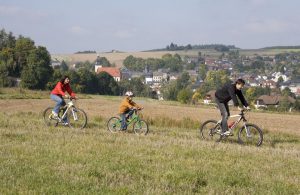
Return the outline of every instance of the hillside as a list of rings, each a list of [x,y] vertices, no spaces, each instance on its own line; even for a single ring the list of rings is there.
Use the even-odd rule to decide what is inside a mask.
[[[173,102],[161,102],[149,99],[137,98],[136,102],[144,106],[143,116],[150,124],[150,133],[146,136],[136,136],[130,132],[126,133],[110,134],[106,129],[106,122],[109,117],[117,114],[120,97],[98,96],[89,96],[89,99],[81,99],[76,103],[87,112],[89,119],[87,128],[80,131],[63,127],[51,128],[45,126],[41,117],[42,110],[53,103],[50,99],[0,99],[0,144],[0,176],[1,180],[0,189],[1,194],[21,193],[26,194],[64,194],[68,193],[75,194],[190,194],[198,193],[203,194],[299,194],[299,171],[300,139],[299,128],[300,124],[299,115],[263,113],[250,113],[250,121],[261,126],[265,134],[265,140],[262,147],[258,148],[237,145],[236,136],[220,143],[207,142],[199,139],[198,126],[205,120],[211,118],[220,118],[217,110],[207,107],[198,107],[183,105]]]
[[[64,60],[71,63],[82,62],[87,61],[94,62],[98,54],[102,57],[106,57],[111,63],[115,63],[117,67],[121,67],[123,65],[123,61],[127,56],[132,55],[135,57],[139,57],[144,59],[149,58],[161,58],[163,55],[168,53],[173,54],[177,53],[183,57],[186,56],[197,56],[199,51],[204,55],[213,57],[218,58],[222,53],[214,50],[208,49],[202,49],[200,50],[192,50],[170,51],[159,51],[137,52],[115,52],[106,53],[108,52],[103,53],[81,54],[51,54],[52,59]],[[249,50],[247,49],[243,49],[239,50],[240,55],[252,56],[256,54],[259,55],[268,55],[273,56],[279,53],[292,52],[292,51],[296,52],[300,52],[300,49],[295,48],[293,49],[286,48],[281,49],[277,49],[270,48],[272,49],[253,49]]]

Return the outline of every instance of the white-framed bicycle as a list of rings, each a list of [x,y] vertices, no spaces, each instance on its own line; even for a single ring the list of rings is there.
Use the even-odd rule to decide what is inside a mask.
[[[87,116],[84,110],[80,109],[75,106],[75,99],[73,98],[69,98],[69,100],[66,104],[66,105],[61,107],[59,111],[58,115],[56,118],[52,113],[53,107],[49,107],[44,110],[43,115],[44,121],[47,126],[53,126],[55,127],[59,125],[59,124],[73,128],[82,129],[86,127],[87,123]]]

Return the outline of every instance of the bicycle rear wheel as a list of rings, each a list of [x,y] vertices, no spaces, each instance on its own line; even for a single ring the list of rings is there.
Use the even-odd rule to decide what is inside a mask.
[[[107,125],[108,130],[112,133],[115,133],[121,130],[121,119],[117,117],[112,117],[108,120]]]
[[[263,140],[263,134],[261,129],[257,126],[253,124],[246,124],[246,125],[242,127],[239,131],[238,136],[238,140],[240,144],[247,145],[254,145],[259,146],[262,144]]]
[[[43,113],[43,117],[44,121],[47,126],[52,126],[56,127],[58,124],[59,123],[58,120],[53,118],[52,113],[53,108],[51,107],[49,107],[45,109]]]
[[[145,135],[147,134],[149,130],[147,122],[143,120],[140,120],[136,121],[133,125],[133,130],[135,134],[141,135]]]
[[[221,131],[221,127],[219,123],[215,120],[207,120],[209,121],[205,121],[200,128],[200,136],[205,140],[210,140],[217,141],[217,142],[221,140],[221,134],[220,136]]]
[[[87,123],[87,116],[84,110],[77,108],[73,107],[72,106],[68,112],[67,119],[69,126],[69,127],[78,129],[82,129],[86,127]]]

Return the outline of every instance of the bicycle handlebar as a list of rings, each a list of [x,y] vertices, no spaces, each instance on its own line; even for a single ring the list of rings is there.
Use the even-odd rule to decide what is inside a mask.
[[[139,111],[143,109],[144,108],[133,108],[129,110],[138,111]]]
[[[246,112],[249,112],[251,109],[242,108],[244,109],[240,110],[240,115],[242,115]]]
[[[64,100],[68,99],[70,101],[79,99],[76,97],[70,97],[72,96],[65,98],[67,97],[62,96],[62,97]]]

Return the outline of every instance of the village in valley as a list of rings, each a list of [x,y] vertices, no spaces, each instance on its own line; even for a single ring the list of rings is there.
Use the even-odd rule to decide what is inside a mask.
[[[300,96],[300,75],[298,75],[300,60],[300,54],[296,52],[285,52],[268,55],[269,54],[259,54],[243,55],[239,54],[239,50],[229,50],[226,52],[220,52],[220,55],[211,55],[199,52],[195,55],[175,55],[179,56],[182,68],[174,71],[169,68],[153,68],[153,65],[148,65],[146,59],[141,65],[142,69],[135,70],[123,64],[121,67],[111,66],[107,66],[102,63],[101,54],[95,55],[95,60],[91,63],[93,66],[93,70],[97,75],[101,72],[105,72],[112,76],[116,82],[121,82],[125,80],[129,81],[135,78],[140,78],[145,86],[150,87],[155,99],[164,100],[170,99],[165,96],[163,88],[172,82],[176,82],[182,75],[182,73],[188,74],[189,78],[189,83],[188,87],[192,93],[189,101],[194,104],[213,104],[215,89],[220,86],[211,87],[209,91],[206,87],[206,91],[201,89],[206,83],[206,76],[208,72],[217,72],[221,71],[225,72],[230,80],[233,81],[239,78],[243,78],[246,82],[246,90],[250,88],[262,89],[260,93],[256,93],[252,99],[252,105],[257,109],[267,109],[268,107],[277,108],[284,100],[289,106],[289,111],[291,111],[296,101],[296,98]],[[52,66],[58,66],[62,63],[57,60],[52,62]],[[206,93],[197,96],[197,93]],[[76,63],[72,66],[76,69]]]

